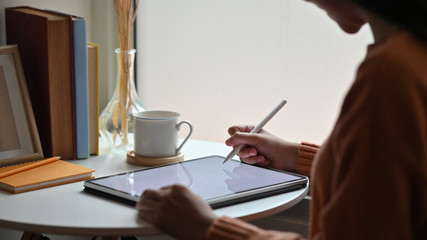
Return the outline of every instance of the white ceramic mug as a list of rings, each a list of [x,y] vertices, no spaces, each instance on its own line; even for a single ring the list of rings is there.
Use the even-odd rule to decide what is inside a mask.
[[[168,111],[145,111],[143,112],[138,112],[133,114],[134,130],[134,151],[136,155],[147,157],[171,157],[178,154],[191,135],[193,130],[192,124],[188,121],[182,121],[178,123],[179,113]],[[187,124],[189,127],[189,133],[180,145],[178,147],[178,134],[182,124]]]

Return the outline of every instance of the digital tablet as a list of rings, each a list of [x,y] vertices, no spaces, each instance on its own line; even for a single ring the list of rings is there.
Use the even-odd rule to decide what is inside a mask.
[[[192,191],[206,200],[212,208],[218,208],[243,202],[291,191],[297,190],[306,186],[308,181],[306,176],[270,169],[244,163],[237,160],[231,160],[223,164],[224,157],[218,156],[207,157],[166,165],[129,172],[87,180],[84,183],[85,191],[105,197],[117,200],[134,205],[138,200],[143,191],[147,189],[159,189],[164,186],[175,184],[181,184],[188,187]]]

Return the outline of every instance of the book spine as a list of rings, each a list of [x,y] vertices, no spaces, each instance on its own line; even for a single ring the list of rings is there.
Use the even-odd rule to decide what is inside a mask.
[[[72,46],[72,20],[70,16],[60,21],[54,21],[50,20],[48,24],[49,48],[48,52],[49,70],[49,89],[51,96],[50,104],[52,123],[51,122],[52,134],[53,156],[61,156],[62,159],[76,159],[75,132],[74,89],[73,77]]]
[[[88,42],[88,65],[89,99],[89,114],[90,148],[90,155],[99,155],[99,84],[98,49],[98,45],[94,43]]]
[[[74,17],[72,22],[73,32],[73,64],[74,88],[75,126],[76,156],[79,159],[88,158],[90,154],[89,149],[89,107],[88,84],[88,75],[87,52],[86,22],[84,18],[78,18]]]

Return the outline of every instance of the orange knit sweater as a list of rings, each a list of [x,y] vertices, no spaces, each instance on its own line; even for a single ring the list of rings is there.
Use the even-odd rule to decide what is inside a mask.
[[[328,139],[316,155],[311,172],[311,183],[312,205],[310,238],[330,240],[373,239],[427,239],[427,44],[421,42],[405,31],[401,31],[392,38],[383,43],[369,46],[366,58],[359,68],[356,79],[346,97],[336,124]],[[221,217],[213,223],[208,234],[208,239],[301,239],[299,235],[282,232],[263,230],[237,219]],[[304,144],[299,153],[297,171],[307,172],[310,167],[310,156],[314,155],[315,147]]]

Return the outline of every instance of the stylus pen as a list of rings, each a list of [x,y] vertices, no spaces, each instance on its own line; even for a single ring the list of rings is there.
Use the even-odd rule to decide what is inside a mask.
[[[264,119],[249,133],[257,133],[265,126],[267,122],[271,120],[276,113],[287,103],[287,100],[283,99]],[[225,163],[235,156],[244,146],[244,144],[241,144],[232,150],[227,156],[223,162],[223,164]]]

